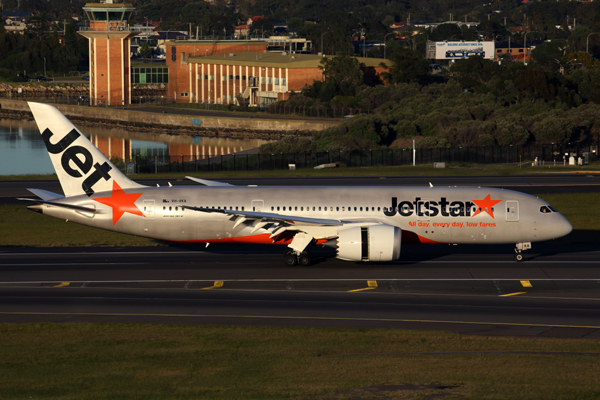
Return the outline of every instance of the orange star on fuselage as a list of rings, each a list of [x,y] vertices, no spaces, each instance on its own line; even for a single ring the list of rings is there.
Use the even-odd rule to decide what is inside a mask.
[[[476,211],[473,215],[474,216],[478,215],[480,212],[484,211],[488,213],[494,219],[494,215],[492,209],[493,206],[502,201],[500,200],[492,200],[489,194],[482,200],[472,200],[478,207]]]
[[[94,200],[113,208],[113,225],[115,225],[125,212],[144,217],[144,215],[135,204],[135,201],[144,193],[136,193],[128,194],[123,191],[116,181],[113,181],[113,189],[110,197],[96,198]]]

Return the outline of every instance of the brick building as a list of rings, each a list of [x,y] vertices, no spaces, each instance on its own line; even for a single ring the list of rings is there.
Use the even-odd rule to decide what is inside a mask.
[[[105,3],[88,3],[83,7],[90,24],[88,30],[78,32],[89,40],[90,68],[90,105],[122,105],[131,103],[130,44],[130,39],[139,33],[129,31],[128,20],[135,8],[129,3],[114,4],[110,0]]]
[[[179,102],[219,104],[246,104],[250,106],[266,106],[274,102],[288,99],[291,93],[300,91],[307,85],[323,80],[323,72],[319,67],[323,56],[308,54],[292,54],[284,52],[273,53],[252,51],[228,52],[212,55],[196,56],[184,51],[184,47],[176,46],[176,51],[168,55],[169,69],[169,82],[167,86],[167,95],[174,98]],[[384,70],[380,65],[385,59],[357,58],[367,72],[377,75]]]

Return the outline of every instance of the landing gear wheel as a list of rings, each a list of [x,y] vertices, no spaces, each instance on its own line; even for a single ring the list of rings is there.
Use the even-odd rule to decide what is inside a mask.
[[[298,261],[301,266],[308,266],[312,265],[312,259],[309,252],[304,252],[299,256]]]
[[[523,255],[520,253],[516,253],[515,255],[515,259],[517,262],[521,262],[523,259]]]
[[[292,252],[288,253],[287,251],[286,254],[284,256],[284,264],[289,267],[293,267],[297,265],[298,265],[298,257]]]

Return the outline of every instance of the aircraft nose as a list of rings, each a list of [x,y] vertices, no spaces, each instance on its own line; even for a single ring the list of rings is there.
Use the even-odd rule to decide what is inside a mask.
[[[567,235],[572,232],[573,229],[571,224],[564,216],[560,215],[561,218],[556,227],[558,235],[557,237],[562,237]]]

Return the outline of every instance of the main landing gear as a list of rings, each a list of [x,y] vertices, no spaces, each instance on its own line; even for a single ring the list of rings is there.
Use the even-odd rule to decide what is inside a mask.
[[[523,259],[522,251],[526,250],[531,249],[531,242],[527,242],[525,243],[517,243],[515,249],[515,260],[520,263]]]
[[[287,248],[284,254],[284,264],[289,267],[293,267],[298,265],[305,266],[310,266],[312,263],[312,258],[310,254],[307,250],[303,251],[300,255],[297,255],[295,251],[289,248]]]

